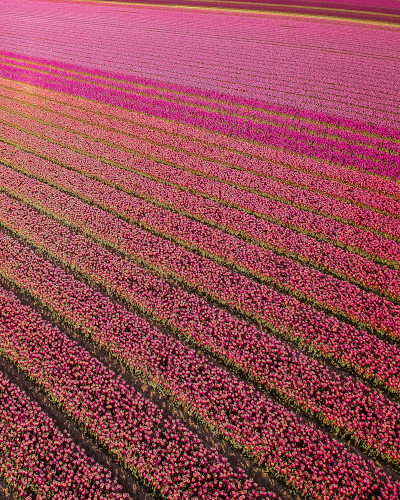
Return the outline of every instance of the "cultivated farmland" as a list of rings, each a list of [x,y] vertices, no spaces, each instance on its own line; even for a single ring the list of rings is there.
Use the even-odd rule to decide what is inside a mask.
[[[11,0],[0,3],[0,499],[187,500],[317,499],[322,500],[400,499],[400,3],[396,0],[257,1],[203,0],[151,1]]]

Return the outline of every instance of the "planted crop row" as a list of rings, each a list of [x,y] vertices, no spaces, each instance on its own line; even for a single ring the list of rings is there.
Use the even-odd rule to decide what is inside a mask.
[[[245,171],[257,176],[266,177],[291,183],[346,201],[350,201],[364,207],[391,212],[395,214],[399,212],[399,204],[397,200],[384,196],[379,193],[363,190],[350,190],[347,184],[339,183],[328,178],[322,178],[300,170],[292,170],[286,166],[253,158],[248,157],[212,146],[206,147],[201,143],[171,134],[164,131],[146,128],[142,125],[135,124],[95,114],[86,110],[76,108],[27,94],[0,86],[3,106],[11,105],[13,110],[22,109],[17,106],[22,103],[35,107],[35,115],[42,119],[46,119],[58,125],[63,125],[73,130],[89,125],[102,129],[113,133],[117,132],[118,142],[124,146],[132,148],[136,139],[160,146],[166,149],[188,154],[195,158],[224,164],[228,167]]]
[[[178,103],[163,101],[156,101],[150,97],[129,95],[124,91],[103,86],[97,83],[88,83],[71,76],[65,77],[61,75],[52,74],[53,70],[49,68],[42,70],[27,69],[14,64],[10,65],[2,63],[0,67],[0,74],[4,77],[11,77],[23,81],[33,82],[32,75],[34,75],[35,83],[54,90],[65,91],[68,87],[68,92],[138,111],[181,122],[243,139],[257,142],[312,157],[316,157],[333,162],[350,165],[384,175],[395,176],[399,169],[399,159],[394,155],[376,151],[374,155],[368,148],[366,157],[363,146],[356,146],[351,143],[345,146],[350,152],[336,150],[337,142],[323,137],[318,140],[314,137],[307,143],[302,135],[294,131],[286,131],[285,135],[274,134],[269,125],[260,123],[252,124],[250,120],[241,120],[235,117],[227,115],[219,116],[219,114],[197,108],[190,109]]]
[[[213,449],[205,447],[197,437],[177,420],[165,416],[161,410],[130,387],[125,382],[65,335],[42,319],[38,313],[25,306],[13,295],[0,287],[1,315],[6,321],[0,325],[0,347],[3,353],[34,382],[41,387],[64,412],[98,441],[123,466],[163,498],[200,499],[215,495],[219,498],[229,500],[238,499],[275,498],[274,494],[267,493],[241,472],[235,473],[226,461]],[[396,491],[397,486],[388,482],[387,490]],[[107,338],[107,329],[102,334]],[[80,305],[84,310],[84,302]]]
[[[211,364],[204,358],[148,325],[144,321],[127,314],[109,303],[94,309],[88,292],[74,286],[71,290],[76,311],[82,318],[81,323],[94,325],[94,318],[104,326],[98,329],[90,327],[97,342],[150,380],[161,392],[169,393],[180,404],[263,466],[306,496],[328,495],[334,498],[353,495],[357,498],[374,491],[383,495],[382,479],[388,480],[378,468],[368,465],[339,444],[332,441],[311,426],[306,425],[293,414],[262,396],[249,386]],[[132,422],[127,411],[133,405],[122,382],[117,392],[106,392],[108,380],[114,381],[103,368],[100,380],[92,373],[89,354],[75,354],[78,348],[54,329],[44,328],[35,314],[32,323],[41,327],[40,341],[26,321],[21,325],[20,314],[13,313],[14,323],[2,336],[2,347],[13,361],[56,398],[80,424],[84,414],[86,426],[103,442],[96,430],[99,425],[96,409],[102,416],[100,428],[110,427],[110,413],[117,416],[116,427],[106,429],[106,443],[122,463],[126,463],[126,450],[120,442],[128,439],[120,430],[117,435],[119,448],[110,438],[121,424],[119,418]],[[356,396],[374,398],[375,409],[381,402],[359,386]],[[150,468],[153,457],[159,466],[160,456],[146,449],[146,458],[150,456]],[[182,470],[175,468],[176,482],[181,483]],[[102,317],[97,314],[91,316],[89,311],[103,311]],[[93,408],[93,398],[97,398],[102,402]],[[389,484],[395,492],[398,486],[389,479]],[[116,393],[123,407],[124,412],[115,401]],[[70,290],[64,278],[64,294]],[[25,308],[23,318],[33,316]],[[324,480],[320,482],[316,470],[323,474]],[[138,430],[144,432],[146,425],[142,423]],[[90,390],[90,401],[83,390]],[[142,415],[135,415],[137,426]],[[68,391],[68,383],[73,387],[73,394]],[[15,309],[15,299],[9,306]],[[137,437],[131,428],[129,433]],[[148,432],[146,438],[152,439]]]
[[[112,247],[132,261],[146,266],[162,277],[176,281],[191,291],[203,294],[218,304],[226,307],[298,343],[318,356],[326,358],[389,391],[399,394],[400,384],[400,360],[397,348],[365,332],[361,332],[350,326],[270,289],[203,257],[192,253],[166,240],[127,223],[95,207],[90,206],[47,185],[0,165],[0,189],[38,208],[48,216],[53,217],[74,229],[78,229],[98,242]],[[34,211],[28,210],[26,206],[1,195],[5,207],[0,213],[1,223],[27,238],[32,238],[37,231],[32,231],[32,227],[46,227],[47,221]],[[30,239],[47,245],[42,232],[39,239]],[[12,207],[16,210],[8,211],[6,207]]]
[[[367,192],[364,199],[360,191],[356,191],[356,204],[349,204],[340,200],[349,189],[344,189],[331,199],[311,186],[306,189],[297,186],[302,183],[297,173],[290,178],[283,179],[284,183],[274,178],[274,170],[268,165],[267,176],[256,175],[247,168],[233,169],[221,164],[184,153],[171,148],[166,149],[164,145],[135,138],[77,121],[60,115],[59,110],[56,114],[14,101],[12,103],[12,113],[17,113],[18,117],[12,117],[7,111],[11,101],[0,98],[1,116],[5,121],[18,119],[19,126],[73,148],[83,148],[77,136],[82,135],[87,139],[84,150],[112,161],[118,161],[118,155],[122,156],[124,165],[130,165],[139,172],[147,173],[201,193],[212,195],[217,192],[224,201],[239,204],[242,208],[253,210],[257,205],[257,212],[263,213],[270,210],[270,198],[276,199],[344,222],[348,222],[398,237],[398,220],[390,216],[400,217],[400,204],[395,200]],[[373,207],[386,213],[382,214],[369,210],[366,201],[370,202]],[[143,160],[138,164],[137,154],[144,156],[148,161]],[[241,198],[236,189],[248,191]],[[123,155],[115,147],[127,150],[128,155]],[[267,207],[263,209],[264,197],[268,198]],[[51,126],[61,127],[64,135],[60,139],[60,129]]]
[[[152,104],[156,110],[160,105],[171,113],[179,113],[179,119],[193,120],[204,127],[262,143],[272,143],[276,147],[287,149],[304,154],[317,156],[334,161],[351,164],[368,160],[373,166],[385,161],[390,165],[399,167],[400,161],[396,156],[383,151],[373,149],[352,142],[340,141],[335,138],[320,136],[318,127],[309,122],[307,129],[293,127],[293,119],[280,118],[282,123],[275,123],[265,119],[265,115],[256,110],[252,110],[244,114],[238,113],[238,109],[222,101],[217,102],[207,101],[191,94],[165,90],[154,89],[148,86],[137,87],[124,80],[109,78],[105,80],[97,76],[82,72],[68,71],[60,65],[45,65],[36,62],[10,58],[3,56],[1,62],[5,68],[11,67],[47,75],[50,77],[55,76],[102,88],[106,92],[114,91],[125,100]],[[369,170],[375,170],[370,166]]]
[[[89,134],[111,141],[116,137],[119,145],[141,152],[139,148],[146,148],[143,154],[150,154],[148,150],[148,143],[164,148],[162,153],[170,155],[170,151],[177,151],[180,155],[186,154],[183,161],[178,158],[179,166],[188,166],[193,164],[192,168],[197,168],[199,161],[215,162],[226,166],[231,174],[227,179],[232,180],[233,169],[250,173],[254,175],[288,183],[364,207],[387,212],[397,215],[399,211],[399,200],[387,197],[379,193],[363,190],[350,190],[348,185],[326,178],[319,177],[304,171],[293,170],[284,165],[249,157],[215,147],[205,147],[204,144],[157,129],[150,129],[140,125],[95,114],[83,109],[77,109],[59,102],[55,103],[51,101],[0,86],[0,91],[2,106],[24,113],[32,112],[30,107],[34,107],[35,117],[48,122],[68,128],[73,131],[81,130],[85,134],[90,132],[88,126],[96,127]],[[152,157],[157,153],[153,146],[150,153]],[[172,156],[165,157],[165,161],[174,161]],[[108,135],[104,135],[104,130],[108,131]],[[100,137],[98,128],[102,129]],[[214,177],[217,172],[212,172]]]
[[[394,181],[370,174],[362,170],[357,171],[341,166],[305,158],[286,151],[275,150],[269,147],[242,141],[216,133],[186,125],[112,106],[99,102],[80,98],[75,96],[0,78],[2,94],[5,90],[7,96],[23,95],[30,103],[41,106],[45,106],[52,110],[63,112],[75,117],[81,117],[94,125],[101,124],[129,134],[138,134],[144,137],[170,144],[183,149],[195,148],[195,153],[217,160],[259,171],[264,162],[268,162],[268,169],[275,169],[281,175],[288,170],[293,171],[293,175],[301,175],[302,183],[307,178],[310,185],[314,185],[313,177],[335,182],[334,186],[348,185],[375,193],[373,197],[383,195],[399,199],[400,195],[400,184]],[[346,194],[346,196],[357,196],[358,189]],[[330,186],[330,190],[341,192],[342,188]],[[368,141],[374,137],[362,137]]]
[[[218,309],[212,307],[199,298],[177,290],[134,265],[112,254],[93,243],[42,217],[33,221],[30,228],[21,235],[97,286],[101,286],[114,296],[122,298],[163,325],[222,360],[230,367],[240,371],[264,389],[277,394],[285,401],[320,420],[340,435],[346,436],[375,456],[379,456],[397,468],[399,460],[400,412],[397,406],[375,391],[371,391],[359,382],[355,384],[350,378],[336,375],[318,363],[264,333]],[[45,307],[59,320],[77,330],[110,344],[114,355],[124,357],[123,352],[135,352],[135,346],[127,345],[124,349],[126,332],[130,332],[132,327],[125,324],[129,317],[130,326],[139,320],[120,307],[20,244],[2,233],[0,241],[1,249],[0,274],[15,285],[22,293],[29,294],[41,307]],[[19,212],[20,204],[11,201],[7,206],[10,221],[19,219],[20,224],[30,213]],[[8,227],[15,231],[18,223],[9,222]],[[160,349],[157,342],[148,349],[154,351]],[[148,354],[147,366],[151,365],[152,354]],[[161,364],[168,364],[168,355],[166,360],[161,359]],[[381,422],[385,422],[383,434]],[[136,340],[141,343],[140,334]],[[142,353],[139,358],[147,356]]]
[[[204,179],[194,177],[203,184],[200,190],[193,191],[205,195],[207,200],[193,194],[192,186],[185,188],[175,182],[186,173],[116,150],[104,153],[106,147],[98,143],[91,143],[87,140],[68,133],[63,130],[63,143],[68,142],[71,148],[93,156],[84,159],[88,170],[91,165],[92,170],[99,166],[98,157],[115,164],[133,172],[123,175],[122,187],[133,189],[129,179],[135,182],[136,191],[140,194],[139,187],[142,183],[156,195],[158,200],[163,200],[162,195],[168,193],[167,202],[188,212],[193,216],[217,224],[227,231],[239,234],[261,245],[279,249],[283,247],[299,259],[310,260],[321,266],[318,257],[338,250],[332,249],[332,245],[320,242],[301,233],[310,233],[309,229],[314,226],[310,234],[315,234],[315,223],[320,227],[326,226],[323,232],[328,232],[331,236],[335,233],[335,241],[339,240],[343,246],[353,245],[360,248],[361,253],[370,252],[377,254],[380,260],[392,259],[400,261],[398,244],[362,230],[358,230],[284,204],[248,193],[226,185],[221,185],[210,180],[204,185]],[[57,149],[52,145],[52,158],[58,161],[67,161],[71,164],[82,163],[82,157],[60,145]],[[355,263],[350,259],[357,259],[347,252],[347,258],[341,251],[342,259],[328,258],[330,268],[334,267],[333,262],[338,262],[339,269],[335,272],[341,277],[345,267],[345,275],[350,273],[349,269],[353,269],[353,280]],[[41,143],[45,152],[46,143],[37,138],[36,140],[22,132],[13,130],[3,125],[4,133],[11,137],[20,137],[20,142],[31,144],[34,152]],[[230,205],[243,209],[244,202],[251,215],[231,209]],[[59,143],[60,130],[52,130],[52,139]],[[19,117],[7,114],[8,122],[14,123],[20,121]],[[301,232],[294,233],[276,224],[286,225]],[[160,179],[170,185],[162,187],[156,181]],[[270,220],[251,217],[255,213]],[[299,239],[309,243],[300,246]],[[25,120],[26,126],[31,128],[29,120]],[[141,172],[142,176],[136,175],[133,171]],[[229,206],[221,206],[221,196],[224,204]],[[104,167],[113,172],[112,167]],[[164,180],[166,176],[172,180]],[[266,203],[269,211],[266,212]],[[32,145],[34,140],[36,148]]]
[[[0,373],[0,475],[8,485],[15,489],[21,498],[42,500],[49,498],[60,500],[74,498],[118,500],[130,498],[128,494],[118,493],[121,488],[111,477],[111,473],[96,463],[85,454],[84,450],[73,442],[67,431],[61,432],[47,415],[4,375]],[[17,318],[10,320],[10,314],[18,314],[18,309],[12,306],[15,298],[0,288],[1,317],[0,336],[18,322]],[[35,328],[30,327],[32,334]],[[18,318],[21,324],[22,318]]]
[[[1,145],[2,158],[26,172],[31,173],[46,182],[51,182],[68,189],[99,205],[110,209],[115,213],[137,221],[175,241],[182,243],[190,249],[196,248],[214,260],[246,273],[251,277],[260,279],[300,299],[305,300],[345,319],[363,329],[367,328],[384,336],[397,337],[400,322],[399,307],[385,299],[360,290],[353,285],[324,274],[316,270],[302,266],[298,263],[260,247],[241,241],[234,237],[178,214],[165,210],[164,205],[171,207],[163,201],[156,206],[147,202],[148,197],[145,180],[138,184],[129,181],[129,174],[125,171],[88,158],[86,164],[82,165],[83,157],[80,162],[75,152],[68,150],[60,151],[60,146],[26,135],[22,137],[19,132],[9,127],[7,141],[24,140],[26,149],[43,147],[39,154],[64,160],[61,165],[68,161],[68,169],[3,143]],[[129,187],[128,192],[140,193],[142,199],[132,198],[128,193],[112,188],[121,184]],[[160,200],[166,200],[169,187],[158,183]],[[81,176],[78,172],[82,172],[102,182]],[[150,200],[155,199],[154,188]],[[182,205],[186,198],[183,192]],[[74,161],[74,167],[69,166]]]

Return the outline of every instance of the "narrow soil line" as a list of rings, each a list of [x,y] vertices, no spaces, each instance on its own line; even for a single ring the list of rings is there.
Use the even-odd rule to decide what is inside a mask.
[[[12,491],[10,487],[0,478],[0,500],[18,500],[18,497],[16,493]]]

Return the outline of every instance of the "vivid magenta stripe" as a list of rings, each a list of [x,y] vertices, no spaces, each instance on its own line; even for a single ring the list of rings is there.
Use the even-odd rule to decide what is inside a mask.
[[[276,179],[303,187],[364,206],[399,215],[400,211],[399,200],[387,197],[380,193],[360,190],[350,190],[348,185],[290,168],[288,166],[252,158],[211,146],[207,147],[201,143],[158,130],[149,129],[139,125],[98,115],[82,109],[78,110],[72,107],[42,99],[8,89],[0,87],[0,95],[6,97],[1,99],[1,106],[6,109],[11,108],[25,114],[32,114],[36,117],[49,123],[61,126],[107,140],[128,148],[136,150],[144,149],[146,154],[149,147],[148,142],[152,144],[150,153],[154,156],[159,148],[167,161],[173,161],[175,155],[180,165],[194,168],[193,163],[201,168],[200,162],[204,164],[204,160],[215,168],[219,164],[228,165],[225,171],[230,173],[230,181],[239,169],[238,175],[240,180],[240,169],[257,176]]]
[[[199,110],[218,111],[224,115],[224,120],[232,121],[238,125],[243,124],[248,128],[253,126],[257,130],[275,131],[279,134],[279,129],[287,135],[293,133],[296,137],[296,131],[306,135],[298,136],[305,142],[314,142],[333,135],[337,136],[342,142],[330,141],[329,146],[352,152],[353,146],[342,141],[348,139],[354,146],[356,142],[360,149],[355,151],[380,158],[392,159],[391,155],[382,157],[375,148],[371,149],[372,145],[377,145],[380,150],[385,149],[398,154],[400,150],[398,143],[380,138],[368,137],[368,140],[355,130],[349,131],[343,131],[339,128],[332,128],[328,124],[311,121],[305,121],[301,116],[287,116],[287,110],[279,110],[261,109],[265,106],[255,108],[256,103],[250,105],[232,105],[227,97],[222,97],[223,100],[209,99],[202,99],[192,94],[193,90],[186,89],[175,92],[141,82],[131,84],[122,76],[116,79],[111,76],[103,77],[91,76],[82,69],[70,72],[54,67],[54,64],[37,64],[18,57],[9,57],[2,55],[0,60],[2,64],[17,68],[26,69],[62,76],[66,78],[89,83],[94,83],[105,88],[119,89],[128,92],[127,98],[147,96],[156,98],[155,102],[165,101],[163,105],[168,106],[168,102],[184,104],[189,112],[198,114]],[[368,149],[361,149],[365,143]]]
[[[233,107],[226,103],[225,97],[223,101],[209,100],[202,100],[188,93],[189,91],[185,89],[176,93],[169,91],[138,85],[131,86],[123,76],[116,80],[112,76],[104,79],[86,75],[81,72],[68,72],[61,69],[56,69],[53,64],[45,65],[35,64],[16,58],[8,58],[4,56],[1,60],[4,65],[22,69],[27,68],[40,73],[60,76],[70,79],[98,85],[105,88],[123,90],[127,92],[126,96],[128,100],[136,99],[140,96],[152,96],[158,99],[152,101],[156,104],[162,102],[166,106],[183,112],[184,108],[174,106],[173,103],[180,103],[186,105],[186,113],[200,115],[209,120],[214,115],[214,121],[219,121],[219,117],[206,111],[218,110],[224,114],[224,121],[236,126],[233,130],[239,131],[244,125],[248,133],[249,128],[254,128],[254,132],[264,131],[269,134],[274,131],[278,132],[280,127],[286,126],[285,136],[302,138],[304,142],[312,142],[314,146],[319,142],[325,146],[328,144],[336,149],[356,153],[368,153],[377,159],[386,159],[392,161],[397,161],[390,155],[383,155],[374,150],[364,149],[360,145],[356,148],[351,144],[343,143],[316,138],[321,126],[312,122],[307,123],[306,130],[313,135],[300,135],[294,130],[303,130],[302,122],[297,122],[294,128],[293,123],[293,117],[276,116],[270,111],[266,114],[262,112],[260,108],[250,110],[247,106]],[[353,132],[351,136],[352,142],[358,137]],[[392,147],[398,152],[395,143]],[[281,115],[287,110],[281,109]],[[257,103],[252,103],[253,108]],[[275,134],[278,141],[279,136]],[[122,98],[124,94],[119,94]],[[278,124],[278,128],[273,127]]]
[[[294,118],[298,118],[341,127],[348,127],[356,131],[366,132],[400,139],[400,133],[397,129],[378,127],[363,122],[350,120],[321,113],[314,113],[301,109],[284,106],[278,106],[267,102],[246,97],[236,97],[231,94],[223,94],[193,87],[173,84],[169,84],[152,79],[134,77],[130,75],[95,69],[69,63],[35,57],[4,51],[0,51],[2,58],[18,61],[28,61],[48,70],[67,72],[71,77],[74,73],[82,73],[81,77],[85,78],[89,81],[100,81],[105,78],[111,81],[129,82],[137,88],[137,86],[153,87],[162,92],[172,91],[182,95],[188,94],[194,97],[210,100],[219,101],[221,106],[225,103],[236,106],[259,109],[268,113],[290,115]]]

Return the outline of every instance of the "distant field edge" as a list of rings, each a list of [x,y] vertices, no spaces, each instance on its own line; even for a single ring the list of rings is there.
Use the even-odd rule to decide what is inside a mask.
[[[78,2],[88,4],[113,4],[134,7],[146,7],[177,8],[207,11],[220,11],[230,13],[277,15],[292,17],[299,17],[312,19],[354,22],[360,22],[375,25],[383,25],[389,27],[400,28],[400,9],[340,4],[311,2],[281,3],[269,3],[260,1],[220,0],[151,0],[150,2],[143,0],[43,0],[52,3],[73,3]]]

